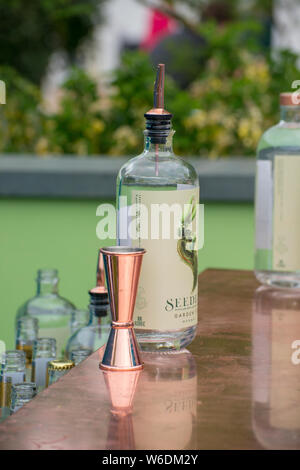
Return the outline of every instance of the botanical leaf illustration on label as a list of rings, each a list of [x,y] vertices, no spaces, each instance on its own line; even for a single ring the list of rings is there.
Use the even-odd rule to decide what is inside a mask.
[[[177,250],[180,257],[185,264],[192,270],[193,276],[193,283],[192,292],[194,291],[197,285],[198,279],[198,253],[195,247],[196,235],[188,228],[192,223],[196,215],[196,199],[193,195],[188,204],[185,208],[182,218],[180,230],[181,237],[177,243]]]

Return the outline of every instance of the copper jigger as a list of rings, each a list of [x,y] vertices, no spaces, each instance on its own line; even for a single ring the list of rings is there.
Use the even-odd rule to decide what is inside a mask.
[[[100,367],[107,370],[137,370],[143,367],[136,338],[134,333],[132,320],[136,297],[142,260],[145,250],[141,248],[134,248],[122,246],[114,246],[101,249],[103,256],[112,316],[112,326],[106,347]]]

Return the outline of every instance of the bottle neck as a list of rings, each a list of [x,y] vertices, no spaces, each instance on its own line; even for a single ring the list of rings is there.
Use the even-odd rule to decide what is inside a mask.
[[[37,285],[37,295],[39,296],[50,295],[57,295],[58,293],[58,274],[56,270],[40,270],[39,272],[38,270]]]
[[[300,124],[300,106],[281,106],[280,109],[280,119],[282,123],[296,123]]]
[[[89,319],[88,326],[97,325],[101,324],[101,319],[107,317],[107,316],[109,312],[109,306],[108,295],[107,293],[103,294],[97,294],[90,292],[89,315]]]
[[[147,131],[145,131],[144,148],[144,153],[148,155],[169,156],[173,154],[173,136],[175,132],[176,131],[170,131],[169,135],[167,137],[165,142],[163,143],[154,143],[152,138],[151,137],[147,135]]]

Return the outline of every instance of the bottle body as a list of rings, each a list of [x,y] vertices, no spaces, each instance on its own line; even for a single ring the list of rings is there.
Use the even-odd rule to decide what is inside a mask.
[[[198,260],[194,235],[183,233],[176,239],[175,234],[182,229],[172,219],[172,207],[178,206],[183,209],[185,204],[199,203],[199,185],[197,175],[193,167],[173,154],[172,147],[172,132],[170,132],[166,142],[162,144],[153,144],[150,138],[146,136],[145,149],[143,154],[130,160],[119,172],[117,184],[117,206],[118,210],[117,231],[118,244],[141,247],[146,249],[142,267],[134,316],[135,331],[142,350],[164,350],[181,349],[190,344],[196,334],[197,316],[197,290]],[[169,232],[164,234],[163,225],[155,231],[152,209],[156,210],[159,206],[163,209],[164,204],[170,221]],[[129,232],[133,214],[137,215],[135,223],[136,233]],[[167,222],[165,214],[161,212],[159,221]],[[189,213],[187,218],[193,218]]]
[[[58,274],[56,270],[41,270],[38,272],[37,285],[37,295],[33,298],[27,301],[19,310],[17,314],[16,321],[22,317],[28,315],[38,319],[38,324],[39,328],[38,333],[39,337],[48,337],[56,339],[57,355],[59,357],[63,356],[66,342],[70,335],[71,331],[71,318],[72,312],[75,308],[73,304],[67,300],[59,296],[57,287],[58,281]]]
[[[300,192],[300,106],[281,106],[281,120],[279,124],[271,128],[264,133],[258,145],[256,169],[256,190],[255,201],[256,223],[255,271],[256,278],[263,284],[286,288],[300,288],[300,246],[299,242],[300,234],[299,208]]]
[[[47,377],[47,368],[49,362],[56,359],[56,340],[53,338],[39,338],[34,341],[33,353],[32,370],[32,374],[31,378],[32,382],[36,383],[38,391],[42,391],[46,387]]]
[[[29,316],[25,316],[20,318],[17,322],[16,341],[16,350],[24,351],[26,359],[26,380],[30,380],[31,376],[32,365],[33,347],[34,342],[37,338],[38,332],[38,320],[35,318]]]
[[[90,290],[89,321],[87,325],[80,328],[73,333],[67,342],[65,354],[66,357],[73,360],[72,353],[81,351],[90,354],[106,344],[110,330],[111,324],[111,317],[109,301],[107,292],[100,293],[91,291]]]
[[[37,392],[36,388],[36,384],[31,382],[26,382],[28,383],[22,383],[16,384],[12,386],[11,401],[11,405],[10,410],[11,414],[17,411],[23,406],[30,401],[36,396]]]
[[[4,420],[8,416],[10,415],[11,397],[12,386],[19,383],[25,382],[25,370],[25,355],[24,351],[16,350],[8,350],[2,355],[0,367],[0,408],[1,414],[0,421]]]

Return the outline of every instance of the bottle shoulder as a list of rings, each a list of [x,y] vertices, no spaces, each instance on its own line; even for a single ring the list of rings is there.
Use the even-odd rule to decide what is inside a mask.
[[[182,184],[184,183],[196,186],[198,185],[198,176],[196,171],[190,163],[179,157],[173,154],[171,155],[160,157],[156,160],[154,155],[148,155],[142,154],[131,159],[125,164],[121,168],[119,172],[118,179],[125,184],[127,180],[134,180],[137,184],[139,179],[142,179],[144,184],[146,180],[153,181],[154,178],[159,183],[160,180],[167,181],[171,184],[173,183]]]
[[[66,315],[70,314],[75,307],[71,302],[64,298],[57,295],[45,295],[41,296],[37,295],[38,296],[33,297],[23,304],[19,309],[17,315],[18,318],[24,315],[37,315],[47,313],[52,310],[59,315]]]
[[[290,124],[280,122],[266,130],[261,137],[258,144],[257,151],[259,152],[263,150],[268,148],[281,147],[293,147],[297,146],[300,147],[300,125]]]

